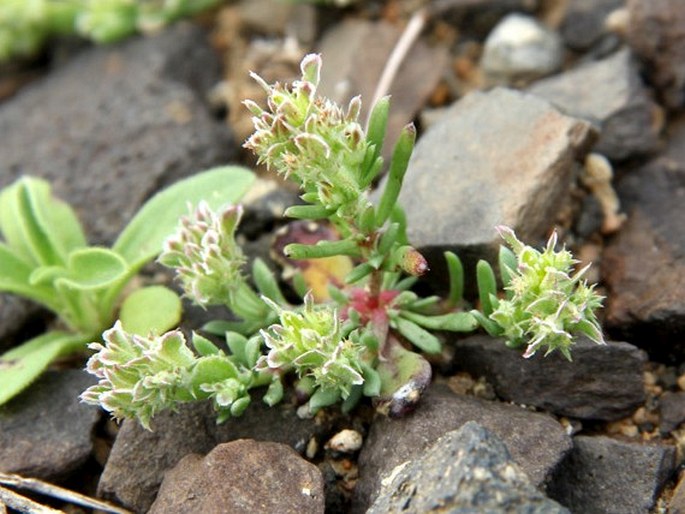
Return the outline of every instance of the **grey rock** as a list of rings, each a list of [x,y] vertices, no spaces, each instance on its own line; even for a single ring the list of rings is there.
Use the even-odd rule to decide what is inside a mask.
[[[239,233],[251,240],[273,229],[274,225],[285,222],[283,216],[286,209],[291,206],[303,203],[296,192],[280,185],[275,181],[258,178],[240,201],[245,210],[239,229]]]
[[[685,477],[681,477],[676,486],[670,499],[668,506],[668,514],[685,514]]]
[[[178,413],[161,413],[152,422],[152,431],[147,431],[134,421],[125,421],[116,439],[98,486],[99,495],[117,502],[137,512],[145,512],[153,502],[166,472],[173,467],[185,456],[192,453],[204,455],[218,444],[243,438],[277,442],[288,445],[300,452],[304,451],[307,443],[313,436],[319,438],[330,429],[329,423],[318,423],[314,420],[303,420],[297,417],[294,407],[285,404],[270,408],[256,398],[242,417],[229,419],[224,425],[216,425],[215,417],[210,404],[194,404],[182,406]]]
[[[680,359],[685,352],[682,335],[685,331],[685,223],[685,203],[681,200],[685,192],[685,162],[663,156],[625,175],[616,187],[623,207],[629,218],[620,231],[606,246],[602,262],[603,279],[608,288],[605,325],[613,336],[630,342],[646,350],[652,357],[662,359]],[[681,144],[684,138],[673,138],[671,144]]]
[[[561,35],[566,45],[575,50],[587,50],[604,37],[611,37],[606,26],[606,18],[613,11],[623,6],[625,2],[624,0],[571,0],[568,4],[560,29]]]
[[[580,339],[573,349],[573,362],[569,362],[557,352],[546,357],[539,353],[529,359],[522,358],[520,351],[506,347],[503,340],[495,339],[485,336],[474,336],[454,342],[456,365],[472,374],[485,377],[494,387],[499,397],[516,403],[535,406],[556,414],[583,419],[614,420],[629,416],[645,399],[643,376],[646,355],[634,346],[624,342],[610,342],[603,347],[584,338]]]
[[[564,112],[591,122],[601,131],[600,138],[594,150],[612,159],[623,159],[633,156],[653,152],[658,148],[661,125],[658,108],[650,98],[640,78],[638,69],[630,51],[623,49],[604,59],[584,64],[559,75],[538,81],[531,86],[528,91],[551,102]]]
[[[33,303],[20,297],[7,294],[0,294],[0,352],[4,352],[12,345],[14,337],[23,326],[29,318],[39,312],[39,307]]]
[[[324,35],[318,49],[325,57],[319,93],[344,105],[354,96],[360,95],[364,101],[360,118],[365,121],[379,80],[390,55],[401,35],[401,29],[387,22],[374,22],[348,19],[338,24]],[[394,143],[403,126],[412,121],[442,78],[445,70],[449,65],[449,53],[446,46],[439,45],[429,46],[420,38],[411,48],[398,70],[389,91],[384,93],[392,95],[386,140],[383,150],[384,157],[388,158],[391,154]]]
[[[528,476],[534,486],[542,486],[558,464],[571,447],[571,441],[560,424],[547,415],[530,412],[515,406],[481,400],[473,397],[456,395],[443,385],[433,384],[413,414],[399,419],[378,418],[373,423],[359,457],[359,471],[362,478],[355,489],[352,512],[364,512],[380,493],[382,480],[397,466],[422,455],[438,438],[470,421],[476,421],[502,439],[516,462]]]
[[[410,505],[412,512],[431,513],[474,513],[501,514],[568,513],[568,510],[546,497],[531,484],[527,476],[513,460],[503,442],[476,422],[469,421],[458,430],[450,432],[440,438],[423,454],[411,462],[399,466],[388,478],[380,495],[367,512],[368,514],[405,513]]]
[[[5,405],[0,410],[0,472],[17,473],[29,477],[48,479],[61,479],[74,471],[90,457],[93,447],[91,436],[100,414],[97,408],[79,402],[79,394],[96,381],[89,374],[78,370],[69,370],[60,372],[48,371],[28,389]]]
[[[236,512],[274,514],[323,514],[325,505],[323,479],[317,467],[303,459],[291,448],[282,444],[243,439],[219,445],[204,457],[196,454],[188,455],[166,474],[157,498],[149,511],[150,514],[183,514],[191,512],[213,513]]]
[[[628,443],[601,436],[576,436],[574,440],[574,448],[562,465],[548,489],[548,495],[575,512],[586,514],[646,514],[650,512],[661,489],[675,468],[675,447],[656,446]]]
[[[454,104],[445,116],[427,131],[420,139],[410,162],[399,201],[406,209],[409,239],[428,258],[432,272],[426,276],[438,278],[444,284],[444,262],[442,254],[445,250],[455,251],[465,262],[467,277],[479,258],[496,261],[496,253],[501,241],[494,229],[495,225],[504,224],[514,228],[523,240],[534,240],[543,236],[552,225],[556,215],[566,199],[573,176],[576,159],[582,158],[594,135],[589,123],[563,115],[545,101],[533,96],[506,89],[498,88],[487,93],[472,93]]]
[[[557,71],[563,63],[564,51],[561,38],[557,33],[541,24],[533,17],[517,13],[513,13],[506,16],[493,30],[488,36],[484,45],[481,66],[486,75],[496,82],[506,84],[518,80],[529,80],[541,77]]]
[[[628,0],[629,23],[624,35],[636,54],[647,62],[649,69],[649,79],[660,92],[665,105],[672,109],[682,108],[685,100],[685,10],[680,0]]]
[[[662,434],[666,434],[677,429],[685,420],[685,392],[673,392],[667,391],[659,398],[660,412],[660,423],[659,427]]]

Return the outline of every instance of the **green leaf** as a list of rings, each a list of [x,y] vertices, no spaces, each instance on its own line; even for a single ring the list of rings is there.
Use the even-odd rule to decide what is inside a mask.
[[[79,334],[72,334],[61,332],[49,332],[30,340],[0,356],[0,405],[5,403],[25,389],[43,373],[50,363],[60,356],[69,354],[84,348],[91,339]]]
[[[59,307],[59,300],[54,289],[48,287],[33,285],[31,283],[30,278],[35,269],[28,263],[15,254],[8,246],[0,242],[0,291],[7,292],[23,296],[43,304],[50,309],[56,312]]]
[[[308,219],[317,220],[327,218],[336,211],[327,208],[321,205],[298,205],[289,207],[285,211],[283,216],[296,219]]]
[[[420,399],[423,392],[430,384],[432,373],[431,365],[421,355],[405,349],[395,339],[389,338],[383,357],[376,368],[381,381],[380,397],[375,400],[378,410],[386,413],[391,417],[400,417],[413,409]]]
[[[357,406],[363,395],[363,387],[360,385],[355,385],[350,388],[350,392],[348,396],[344,399],[341,406],[341,410],[344,414],[348,414]]]
[[[508,248],[504,246],[500,246],[498,261],[502,282],[504,287],[510,286],[509,285],[513,276],[513,272],[517,269],[518,261],[516,255]]]
[[[273,273],[264,262],[261,258],[255,258],[252,268],[252,277],[260,293],[271,300],[280,305],[287,305],[287,302],[283,296],[277,281]]]
[[[448,251],[443,254],[447,264],[450,288],[447,300],[447,304],[449,307],[453,307],[459,304],[463,300],[464,282],[464,272],[462,263],[458,256],[452,252]]]
[[[376,102],[371,111],[369,118],[366,134],[366,139],[369,144],[375,146],[375,151],[374,160],[381,154],[386,132],[388,122],[390,103],[390,96],[385,96]]]
[[[231,353],[235,357],[236,361],[248,367],[248,361],[246,351],[248,340],[245,336],[236,332],[229,331],[225,333],[225,339]]]
[[[369,275],[374,271],[374,267],[370,263],[366,262],[367,263],[362,263],[357,266],[350,271],[345,278],[345,284],[353,284],[361,280]]]
[[[376,218],[376,226],[381,227],[390,216],[393,210],[399,196],[403,181],[413,149],[416,136],[416,128],[411,124],[404,127],[394,148],[391,162],[386,184],[378,206]]]
[[[356,257],[360,257],[360,250],[358,244],[352,240],[346,239],[338,241],[320,241],[314,245],[309,245],[296,243],[292,243],[285,246],[283,251],[286,257],[293,259],[311,259],[329,257],[341,255],[346,255]]]
[[[397,330],[413,344],[426,353],[436,354],[441,352],[442,346],[439,339],[413,322],[403,318],[399,317],[394,320]]]
[[[144,336],[152,334],[159,335],[177,326],[181,322],[182,308],[181,300],[175,292],[163,286],[158,285],[141,288],[128,295],[122,304],[119,314],[124,330],[128,332]]]
[[[425,328],[432,330],[442,330],[458,332],[470,332],[474,330],[478,327],[478,323],[471,313],[467,312],[450,313],[437,316],[427,316],[407,311],[401,311],[399,315]]]
[[[204,357],[205,356],[220,354],[221,350],[211,341],[203,336],[193,331],[192,336],[192,342],[193,346],[199,355]]]
[[[364,381],[363,388],[363,394],[368,397],[374,397],[379,395],[381,390],[381,379],[380,375],[377,371],[367,364],[362,363],[362,369]]]
[[[330,389],[318,388],[311,397],[309,401],[309,408],[314,413],[323,408],[334,404],[341,399],[341,392],[337,389]]]
[[[483,315],[484,314],[477,310],[472,310],[471,312],[472,316],[476,319],[480,326],[485,329],[488,334],[494,337],[500,337],[503,333],[503,329],[496,322],[489,318]]]
[[[76,250],[69,255],[67,267],[68,274],[55,280],[56,286],[85,291],[92,291],[105,289],[117,285],[124,279],[131,275],[129,266],[121,256],[109,249],[96,247],[89,247]]]
[[[232,404],[230,408],[230,412],[232,416],[237,417],[241,416],[244,412],[251,402],[251,396],[244,396],[235,400]]]
[[[187,204],[197,205],[203,199],[214,209],[228,203],[235,203],[248,190],[254,179],[253,173],[245,168],[234,166],[228,166],[209,170],[176,183],[152,197],[138,212],[114,243],[113,249],[123,257],[135,271],[161,252],[163,241],[173,233],[181,216],[187,213]]]
[[[265,395],[264,394],[263,400],[268,406],[273,406],[279,403],[282,399],[284,394],[284,390],[282,382],[279,378],[275,377],[273,381],[270,384]]]
[[[496,297],[497,289],[496,280],[494,272],[490,264],[483,260],[478,260],[476,271],[477,273],[477,282],[480,302],[482,311],[486,318],[490,316],[494,310],[491,300],[491,295]]]

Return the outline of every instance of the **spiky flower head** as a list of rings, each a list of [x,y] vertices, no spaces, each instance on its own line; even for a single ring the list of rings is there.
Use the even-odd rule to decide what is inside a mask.
[[[279,312],[280,322],[260,332],[269,350],[269,354],[259,359],[258,368],[287,372],[294,369],[300,377],[312,376],[316,385],[325,389],[338,390],[344,399],[348,396],[353,385],[358,385],[364,382],[361,365],[364,349],[362,345],[343,338],[337,310],[327,305],[314,305],[312,297],[309,293],[305,298],[304,307],[300,311],[283,310],[271,301],[270,305]]]
[[[103,333],[104,344],[98,343],[90,343],[89,348],[95,351],[87,363],[87,370],[99,379],[98,383],[88,388],[81,396],[83,402],[101,406],[116,418],[137,418],[144,427],[149,428],[150,419],[159,411],[174,408],[179,400],[178,393],[183,390],[188,378],[188,370],[195,360],[193,353],[186,345],[184,336],[179,330],[173,331],[157,337],[144,337],[127,333],[118,320],[113,327]]]
[[[584,334],[598,344],[605,344],[595,312],[602,304],[602,298],[582,278],[589,265],[574,273],[573,268],[577,262],[567,250],[555,251],[557,240],[556,231],[549,239],[544,251],[540,252],[518,240],[512,230],[507,227],[498,227],[498,231],[516,255],[518,264],[516,269],[506,270],[512,278],[506,289],[509,293],[507,298],[498,301],[497,307],[490,317],[502,328],[504,337],[514,346],[527,345],[524,357],[530,357],[540,349],[546,349],[546,355],[557,349],[570,361],[574,334]]]
[[[245,258],[240,247],[235,240],[235,231],[242,215],[242,206],[229,206],[217,212],[213,211],[206,202],[201,202],[195,211],[186,216],[182,217],[177,232],[164,242],[163,251],[158,260],[161,264],[175,269],[187,296],[201,306],[227,304],[230,295],[244,280],[241,274],[241,269],[245,262]]]
[[[307,193],[316,193],[320,205],[333,210],[352,211],[363,196],[360,181],[361,168],[368,146],[364,133],[358,120],[361,107],[359,96],[352,99],[346,113],[330,100],[316,96],[320,78],[321,60],[320,55],[310,54],[305,57],[301,64],[302,78],[289,87],[279,84],[269,85],[255,73],[251,75],[268,93],[268,103],[266,111],[248,99],[245,104],[252,113],[255,132],[244,145],[258,156],[259,162],[287,177],[291,177],[299,183]]]

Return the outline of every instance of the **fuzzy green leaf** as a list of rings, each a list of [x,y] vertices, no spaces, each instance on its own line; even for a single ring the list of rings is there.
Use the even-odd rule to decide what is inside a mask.
[[[504,246],[500,246],[498,261],[503,287],[509,286],[512,278],[512,273],[517,269],[518,263],[517,257],[510,249]]]
[[[227,203],[234,203],[248,190],[254,179],[253,173],[245,168],[234,166],[228,166],[209,170],[180,181],[167,188],[154,196],[142,207],[114,243],[113,249],[124,257],[134,271],[161,252],[164,240],[173,233],[181,216],[186,213],[188,203],[196,205],[204,199],[213,210]]]
[[[150,334],[159,335],[175,327],[180,323],[182,312],[181,300],[175,292],[163,286],[150,286],[139,289],[128,295],[122,304],[119,315],[124,329],[128,332],[148,337]]]
[[[125,260],[115,252],[105,248],[91,247],[76,250],[69,255],[67,267],[69,272],[66,276],[55,278],[55,282],[58,287],[86,291],[94,291],[112,287],[130,275],[130,270]]]
[[[0,291],[8,292],[26,297],[42,304],[56,312],[59,307],[59,300],[54,290],[48,287],[32,285],[30,279],[31,275],[35,270],[25,261],[18,256],[6,245],[0,242]]]
[[[50,363],[60,356],[68,354],[83,348],[90,339],[80,334],[72,334],[61,332],[49,332],[30,340],[0,356],[0,405],[5,403],[25,389],[40,376]]]
[[[311,397],[309,401],[309,407],[312,412],[316,412],[322,408],[332,405],[339,401],[341,398],[341,392],[337,389],[330,389],[318,388]]]
[[[192,336],[192,342],[193,346],[199,355],[204,357],[205,356],[220,354],[221,350],[211,341],[203,336],[193,331]]]
[[[252,277],[260,293],[271,300],[280,305],[287,305],[287,302],[282,293],[278,282],[273,273],[264,262],[261,258],[256,258],[252,267]]]

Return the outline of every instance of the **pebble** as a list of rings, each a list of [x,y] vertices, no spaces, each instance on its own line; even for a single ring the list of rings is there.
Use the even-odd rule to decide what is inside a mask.
[[[325,449],[343,453],[354,453],[361,449],[363,442],[363,438],[362,434],[355,430],[348,429],[344,429],[333,436],[325,445]]]

